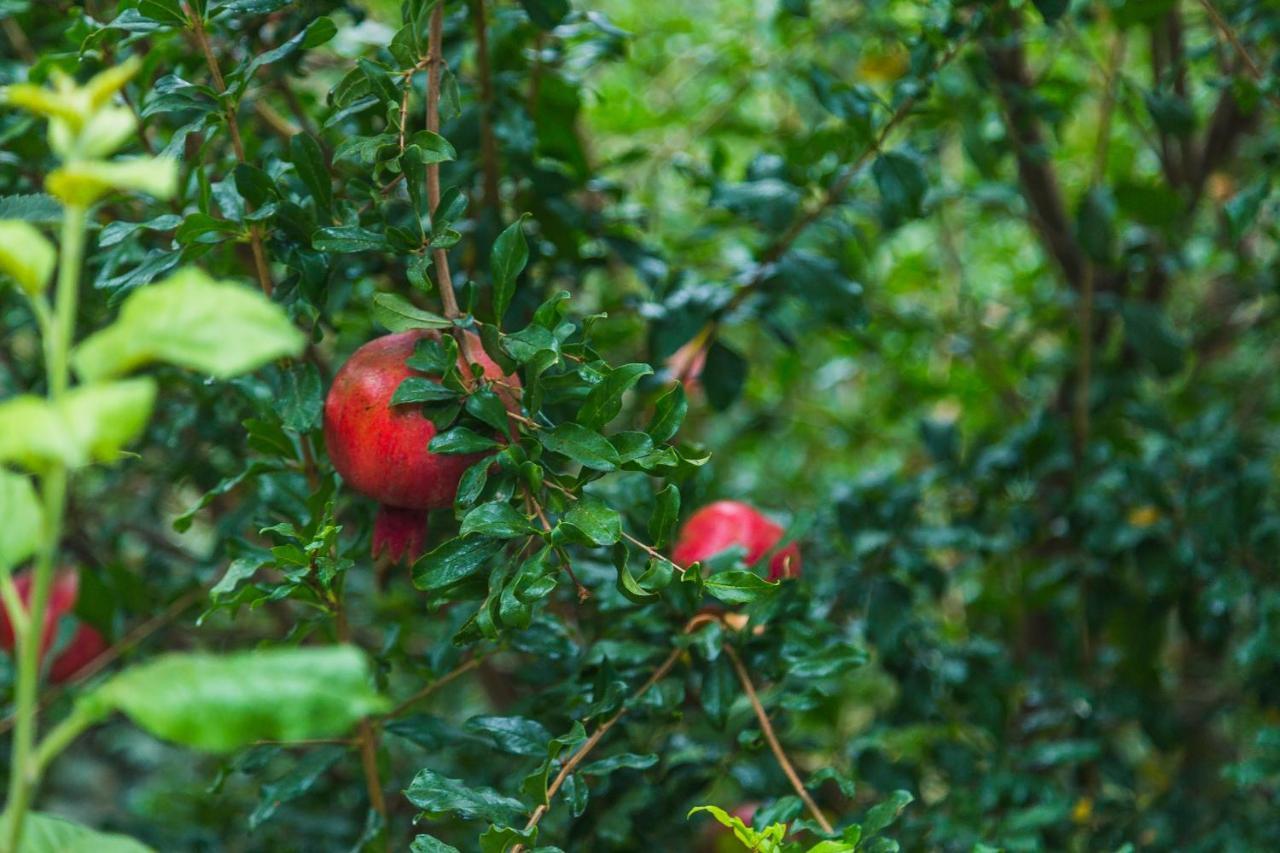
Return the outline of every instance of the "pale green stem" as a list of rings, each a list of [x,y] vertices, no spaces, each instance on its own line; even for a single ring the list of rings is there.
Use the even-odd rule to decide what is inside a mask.
[[[40,648],[59,542],[61,537],[68,473],[64,464],[53,464],[41,477],[44,518],[44,535],[37,557],[25,631],[18,637],[18,665],[14,737],[12,749],[10,783],[5,812],[7,837],[4,850],[14,853],[19,849],[26,814],[33,800],[42,767],[34,757],[40,669]],[[79,278],[85,238],[86,211],[83,207],[67,205],[64,210],[56,297],[52,324],[48,324],[45,345],[49,400],[59,401],[69,385],[68,361],[77,310]]]

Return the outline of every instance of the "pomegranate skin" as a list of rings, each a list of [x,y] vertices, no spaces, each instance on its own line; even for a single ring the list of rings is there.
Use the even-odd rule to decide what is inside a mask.
[[[56,684],[66,681],[105,651],[107,647],[105,640],[97,630],[84,623],[80,623],[70,641],[49,666],[49,679]],[[78,573],[66,568],[55,575],[44,620],[40,652],[42,659],[56,639],[58,623],[62,616],[71,613],[78,598]],[[16,640],[7,612],[0,608],[0,648],[10,650],[14,648]],[[14,577],[14,584],[23,604],[29,604],[34,576],[29,572]]]
[[[745,562],[753,565],[780,542],[785,531],[750,505],[736,501],[718,501],[696,511],[685,523],[672,553],[672,559],[676,564],[687,567],[695,562],[705,560],[734,546],[740,546],[746,550]],[[801,569],[801,555],[798,545],[793,542],[773,555],[770,561],[768,578],[772,581],[799,576]]]
[[[416,404],[392,407],[390,401],[401,381],[412,375],[425,376],[404,365],[419,340],[439,335],[429,330],[415,330],[382,336],[360,347],[339,371],[326,398],[324,428],[329,456],[346,483],[356,491],[384,505],[405,509],[430,510],[451,506],[463,472],[484,455],[437,455],[426,450],[437,429]],[[477,339],[471,338],[471,355],[482,367],[486,378],[503,379],[502,370],[485,354]]]

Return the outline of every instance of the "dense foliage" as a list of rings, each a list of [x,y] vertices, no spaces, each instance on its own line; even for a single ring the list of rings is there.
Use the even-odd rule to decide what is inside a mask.
[[[70,849],[81,824],[163,850],[667,850],[1280,849],[1280,508],[1277,504],[1280,210],[1269,175],[1280,158],[1280,7],[1243,0],[640,3],[635,0],[127,0],[83,3],[0,1],[0,568],[3,574],[78,569],[74,616],[60,603],[54,660],[90,627],[109,649],[66,679],[50,671],[39,691],[41,781],[22,850]],[[337,370],[370,339],[423,329],[394,402],[434,425],[431,453],[472,455],[452,506],[431,511],[421,558],[371,557],[378,504],[344,484],[325,448],[324,401]],[[786,528],[753,567],[745,543],[690,570],[667,559],[683,520],[720,498],[752,502]],[[35,697],[16,663],[4,670],[16,756]],[[87,226],[78,310],[51,324],[76,286],[75,222]],[[804,571],[771,573],[768,561],[797,542]],[[57,301],[43,302],[57,236],[62,254]],[[68,476],[63,529],[45,524]]]

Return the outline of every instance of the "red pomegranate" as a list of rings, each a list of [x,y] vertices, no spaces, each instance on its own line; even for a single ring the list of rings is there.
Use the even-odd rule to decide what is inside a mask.
[[[106,644],[100,632],[81,621],[67,646],[60,651],[49,667],[49,677],[55,683],[65,682],[106,650]],[[64,616],[71,613],[78,597],[78,573],[70,569],[60,571],[55,575],[45,615],[41,645],[41,658],[48,651],[56,639],[59,620]],[[15,645],[14,632],[6,611],[0,608],[0,648],[11,650]],[[14,577],[14,583],[22,603],[29,604],[34,575],[27,572]]]
[[[750,505],[736,501],[718,501],[696,511],[685,523],[672,553],[672,559],[676,564],[687,567],[695,562],[705,560],[734,546],[740,546],[746,550],[745,562],[752,564],[760,559],[780,542],[785,531]],[[801,556],[797,543],[791,543],[773,555],[769,565],[769,580],[799,576],[801,568]]]
[[[381,336],[359,348],[338,372],[326,399],[324,425],[327,449],[334,466],[351,488],[381,504],[374,526],[373,556],[385,553],[394,561],[417,558],[425,548],[427,511],[451,506],[462,474],[484,454],[448,455],[433,454],[426,449],[438,430],[417,404],[393,406],[389,402],[402,381],[411,375],[424,376],[405,365],[419,340],[440,337],[436,331],[415,330]],[[501,368],[486,355],[477,336],[469,335],[470,356],[483,368],[484,377],[518,385],[516,377],[505,378]],[[459,367],[466,372],[469,368],[460,354]]]

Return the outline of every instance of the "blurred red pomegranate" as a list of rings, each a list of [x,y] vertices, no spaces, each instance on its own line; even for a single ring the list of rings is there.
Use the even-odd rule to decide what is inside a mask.
[[[56,683],[65,682],[107,649],[101,633],[81,621],[67,646],[59,652],[49,667],[49,678]],[[54,643],[60,618],[71,614],[78,597],[78,575],[73,569],[61,570],[55,575],[45,616],[40,653],[42,658]],[[12,650],[16,643],[13,629],[6,611],[0,608],[0,649]],[[15,586],[24,605],[29,603],[34,576],[30,571],[14,577]]]
[[[748,504],[727,500],[713,503],[698,510],[685,522],[673,551],[672,558],[676,564],[687,567],[693,563],[705,560],[734,546],[740,546],[746,550],[746,562],[754,564],[781,541],[785,530]],[[769,563],[769,581],[799,576],[801,568],[801,555],[797,543],[792,543],[775,553]]]

